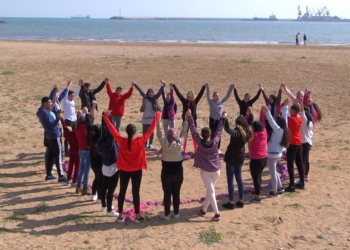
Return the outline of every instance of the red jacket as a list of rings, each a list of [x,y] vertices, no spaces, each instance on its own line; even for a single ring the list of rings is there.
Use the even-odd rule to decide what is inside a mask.
[[[75,131],[79,146],[79,150],[85,150],[89,149],[89,147],[87,139],[88,132],[87,129],[87,123],[85,122],[83,123],[77,127]]]
[[[125,104],[125,100],[129,98],[132,94],[133,90],[132,86],[127,93],[123,94],[116,95],[115,92],[113,92],[111,87],[109,83],[107,85],[107,94],[108,94],[110,98],[108,110],[112,110],[111,114],[114,116],[123,116],[124,114]]]
[[[104,114],[103,118],[110,132],[116,141],[119,145],[119,152],[117,162],[117,168],[128,172],[132,172],[137,171],[143,169],[147,169],[147,165],[145,149],[144,145],[153,132],[155,128],[157,123],[161,116],[161,112],[156,112],[155,118],[147,131],[143,136],[131,139],[131,151],[128,150],[128,138],[122,137],[116,129],[114,125],[113,125],[108,117],[108,113]]]
[[[300,130],[302,123],[302,118],[298,115],[294,115],[292,116],[288,116],[288,127],[290,131],[290,144],[293,145],[300,145],[302,144],[302,140],[300,132]]]
[[[63,118],[60,118],[62,125],[64,129],[64,133],[63,134],[64,138],[68,140],[70,148],[69,149],[69,155],[72,156],[77,156],[78,154],[78,149],[79,151],[78,145],[79,147],[78,141],[76,136],[75,131],[71,131],[71,132],[65,129],[67,126]]]

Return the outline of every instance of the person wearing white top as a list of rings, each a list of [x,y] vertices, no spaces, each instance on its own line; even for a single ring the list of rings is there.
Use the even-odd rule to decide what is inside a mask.
[[[304,168],[305,174],[305,178],[304,178],[306,182],[309,181],[308,175],[310,166],[309,161],[309,153],[312,147],[313,133],[314,126],[313,119],[310,113],[310,111],[308,107],[304,107],[303,103],[300,104],[301,108],[299,114],[302,118],[302,123],[300,131],[302,139],[302,160]]]
[[[283,189],[279,174],[276,169],[277,163],[280,158],[282,154],[283,149],[288,147],[289,141],[289,130],[286,124],[286,120],[288,115],[288,105],[285,104],[282,111],[282,117],[277,117],[276,120],[273,118],[267,106],[262,106],[262,110],[265,112],[265,116],[271,127],[273,131],[270,138],[268,142],[268,157],[267,164],[269,168],[271,177],[272,186],[272,190],[269,194],[270,197],[278,197],[278,193],[283,192]]]
[[[83,83],[83,81],[79,79],[79,83],[75,91],[76,92],[71,91],[71,90],[67,92],[66,96],[64,98],[63,103],[64,113],[64,117],[66,125],[71,127],[74,130],[76,128],[76,124],[77,118],[75,110],[75,99],[80,95],[76,94],[75,96],[75,93],[79,93],[81,87]],[[68,151],[69,153],[68,142],[65,138],[64,143],[64,148],[65,156],[69,156]],[[69,86],[71,83],[71,81],[69,81]]]

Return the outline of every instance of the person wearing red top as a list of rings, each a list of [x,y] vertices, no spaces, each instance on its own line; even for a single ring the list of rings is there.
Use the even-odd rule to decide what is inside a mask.
[[[122,89],[121,87],[117,87],[115,92],[114,93],[112,89],[108,78],[104,78],[107,83],[107,93],[110,99],[109,104],[108,110],[111,110],[111,114],[112,120],[114,124],[118,131],[119,131],[121,123],[122,117],[124,116],[125,104],[125,100],[129,98],[130,98],[133,92],[133,82],[128,92],[124,94],[122,94]]]
[[[78,119],[78,123],[77,127],[75,131],[79,146],[80,168],[78,174],[76,191],[77,195],[81,189],[81,183],[83,186],[82,195],[92,195],[88,191],[88,180],[91,166],[90,151],[88,141],[88,136],[91,125],[90,121],[93,120],[94,111],[96,107],[97,103],[94,99],[93,101],[93,105],[89,114],[88,112],[88,108],[84,106],[83,113],[79,115]]]
[[[302,123],[302,118],[298,114],[300,110],[300,104],[293,104],[290,109],[290,114],[287,119],[288,127],[290,131],[290,141],[286,156],[287,156],[287,165],[289,178],[290,182],[289,186],[284,190],[287,192],[295,192],[295,187],[302,189],[304,188],[304,173],[302,161],[301,147],[302,143],[302,139],[300,131]],[[297,166],[298,171],[300,179],[300,183],[296,185],[294,183],[294,161]],[[302,99],[299,100],[302,102]]]
[[[69,151],[69,162],[67,176],[67,185],[72,186],[76,186],[77,178],[80,165],[79,152],[79,147],[77,138],[75,132],[72,127],[66,125],[65,121],[62,117],[60,118],[64,131],[63,136],[68,142],[70,146]],[[73,176],[73,180],[72,177],[72,173],[74,173]]]
[[[251,175],[254,184],[255,196],[249,202],[256,203],[261,203],[260,193],[261,189],[261,182],[262,182],[261,178],[263,170],[267,164],[267,140],[268,136],[267,131],[264,125],[264,114],[261,110],[260,115],[260,121],[254,121],[251,126],[253,134],[253,138],[248,144],[249,148],[250,162],[249,166]]]
[[[118,144],[119,146],[119,152],[117,162],[117,167],[120,172],[120,189],[118,199],[118,206],[119,216],[116,222],[123,222],[124,220],[122,214],[125,196],[130,178],[131,179],[132,185],[132,191],[133,201],[136,217],[134,221],[138,223],[144,221],[144,219],[140,214],[140,196],[139,192],[142,178],[142,170],[147,168],[146,154],[144,145],[155,129],[157,123],[161,116],[161,112],[156,112],[155,117],[149,128],[141,137],[133,138],[136,133],[136,126],[133,124],[128,124],[126,128],[127,138],[121,136],[108,117],[108,113],[106,112],[103,117],[104,120],[110,132]]]

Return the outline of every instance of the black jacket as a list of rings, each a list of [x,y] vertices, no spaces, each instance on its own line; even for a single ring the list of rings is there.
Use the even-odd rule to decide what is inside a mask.
[[[92,101],[95,100],[96,100],[95,94],[96,94],[101,91],[104,87],[106,83],[104,80],[96,89],[92,89],[87,93],[86,94],[84,86],[81,87],[79,94],[79,96],[81,100],[81,109],[84,109],[82,108],[87,107],[88,109],[88,111],[90,111],[92,107]],[[97,104],[96,106],[96,110],[98,110]]]
[[[108,166],[109,166],[117,162],[118,155],[119,151],[119,147],[115,141],[113,137],[109,132],[107,127],[103,119],[102,118],[102,122],[101,131],[102,137],[98,140],[97,144],[97,148],[98,150],[102,155],[102,161],[103,165]]]
[[[249,102],[245,102],[245,101],[240,99],[237,92],[236,87],[234,90],[234,95],[237,102],[239,106],[240,111],[240,115],[241,115],[245,116],[247,112],[248,107],[252,107],[253,103],[258,100],[261,93],[261,89],[260,88],[256,96],[248,101]]]
[[[195,99],[191,102],[188,101],[180,92],[175,84],[173,86],[176,93],[178,97],[182,104],[183,108],[182,115],[182,119],[185,120],[185,114],[189,108],[190,110],[194,120],[196,121],[197,117],[196,112],[198,102],[199,102],[203,95],[205,90],[205,86],[203,85],[200,91],[197,95]]]
[[[230,142],[225,153],[224,160],[224,161],[232,166],[238,167],[243,165],[245,156],[245,147],[246,141],[245,143],[243,139],[240,130],[236,128],[233,128],[233,129],[229,127],[229,123],[227,119],[225,119],[225,121],[224,128],[227,133],[230,134]]]

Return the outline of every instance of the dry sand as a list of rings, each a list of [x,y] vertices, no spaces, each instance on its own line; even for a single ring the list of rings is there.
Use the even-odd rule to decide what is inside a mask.
[[[350,249],[350,196],[348,191],[350,139],[349,134],[350,116],[349,112],[350,52],[349,47],[313,46],[255,46],[152,44],[20,42],[0,41],[0,87],[1,91],[0,108],[0,175],[0,249],[231,249]],[[126,90],[132,81],[137,81],[145,91],[148,87],[159,88],[159,78],[169,82],[176,82],[183,93],[192,89],[196,94],[204,82],[211,83],[211,91],[217,90],[224,96],[230,83],[235,83],[241,97],[246,91],[255,94],[258,90],[258,83],[262,83],[268,93],[277,93],[280,82],[284,81],[293,92],[307,87],[313,90],[313,99],[323,108],[324,120],[316,126],[314,145],[311,152],[310,182],[306,184],[306,189],[292,194],[284,194],[275,199],[264,198],[269,190],[263,190],[263,204],[247,204],[244,208],[231,211],[221,211],[221,221],[216,223],[211,221],[212,210],[203,218],[197,216],[201,204],[197,202],[180,206],[181,219],[165,221],[156,216],[162,210],[162,206],[150,206],[147,210],[154,213],[142,224],[116,224],[114,218],[106,217],[98,205],[91,202],[89,198],[75,195],[74,190],[56,182],[45,182],[44,163],[43,130],[35,114],[42,97],[48,94],[55,83],[62,90],[68,80],[73,80],[75,87],[80,77],[97,87],[107,75],[114,87],[121,86]],[[148,153],[149,169],[144,171],[141,189],[141,201],[161,200],[160,162],[154,153]],[[197,169],[192,168],[193,160],[184,162],[185,178],[181,194],[183,200],[204,196],[204,188]],[[124,126],[132,120],[140,126],[141,115],[138,111],[141,104],[140,96],[136,91],[127,104]],[[201,241],[199,235],[212,226],[222,237],[222,241],[208,246]],[[199,105],[198,127],[207,125],[208,105],[204,96]],[[217,194],[228,193],[224,163],[216,190]],[[101,111],[107,109],[108,97],[105,89],[96,96],[100,107],[97,121],[100,121]],[[239,111],[233,96],[224,105],[224,109],[233,115]],[[243,174],[246,187],[251,187],[252,183],[246,159]],[[256,118],[263,100],[262,96],[253,107]],[[222,150],[226,148],[229,136],[223,132]],[[267,167],[264,172],[264,184],[268,184],[269,178]],[[226,202],[225,198],[218,200],[219,207]],[[249,63],[242,63],[241,59],[249,59]],[[248,194],[243,199],[247,200],[252,196]],[[132,208],[131,204],[127,203],[125,208]],[[129,189],[127,196],[132,197]]]

